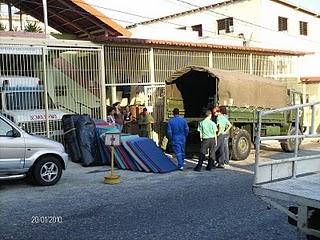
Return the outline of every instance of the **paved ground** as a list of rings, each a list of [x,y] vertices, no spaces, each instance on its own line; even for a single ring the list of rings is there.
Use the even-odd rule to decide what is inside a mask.
[[[238,162],[232,162],[229,168],[222,170],[195,172],[190,169],[194,166],[191,159],[185,171],[166,174],[151,174],[126,171],[117,171],[121,176],[122,183],[114,186],[103,184],[103,177],[108,173],[105,167],[84,168],[72,162],[58,184],[51,187],[40,187],[32,186],[23,181],[0,182],[0,239],[123,239],[231,239],[288,240],[296,238],[295,228],[287,224],[286,216],[275,209],[268,210],[266,204],[252,194],[251,187],[253,180],[253,152],[246,161]],[[263,154],[278,157],[284,154],[278,148],[268,145],[268,149],[273,151],[264,151]],[[41,218],[45,221],[59,221],[59,223],[37,223]],[[314,151],[319,145],[313,144],[308,148]]]

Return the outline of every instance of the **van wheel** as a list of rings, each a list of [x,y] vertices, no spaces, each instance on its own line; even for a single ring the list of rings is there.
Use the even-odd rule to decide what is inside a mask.
[[[33,178],[36,184],[43,186],[48,186],[53,185],[57,183],[61,177],[62,173],[62,166],[58,159],[54,157],[50,156],[46,156],[37,161],[34,167],[32,172]]]
[[[243,129],[236,129],[232,137],[232,142],[231,146],[232,146],[231,152],[231,156],[233,160],[242,160],[246,159],[249,155],[251,150],[251,139],[250,135],[247,130]]]
[[[293,139],[288,139],[280,142],[281,147],[284,152],[293,152],[295,147],[295,140]],[[294,135],[295,133],[295,128],[291,128],[291,130],[290,130],[288,135]],[[300,148],[300,145],[302,141],[302,139],[297,140],[299,141],[298,144],[298,148]],[[299,136],[300,135],[302,134],[300,130],[298,132]]]

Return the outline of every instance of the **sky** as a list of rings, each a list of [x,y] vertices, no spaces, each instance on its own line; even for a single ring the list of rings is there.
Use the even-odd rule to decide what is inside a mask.
[[[225,1],[226,0],[84,0],[90,4],[104,14],[121,25],[126,26],[131,25],[135,23],[144,21],[180,12],[189,10],[196,7],[192,6],[199,6],[199,7]],[[320,0],[285,0],[287,1],[316,12],[320,12]],[[190,3],[191,5],[187,4],[186,2]]]

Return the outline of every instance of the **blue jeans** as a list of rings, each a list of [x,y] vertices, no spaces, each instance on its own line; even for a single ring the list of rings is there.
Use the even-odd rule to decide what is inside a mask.
[[[224,160],[227,165],[229,162],[229,134],[225,134],[225,136],[224,134],[225,138],[224,142],[225,140],[224,146],[225,160]]]

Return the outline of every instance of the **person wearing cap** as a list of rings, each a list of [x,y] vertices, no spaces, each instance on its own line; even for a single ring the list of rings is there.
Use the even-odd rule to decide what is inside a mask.
[[[173,118],[170,119],[167,126],[167,134],[170,141],[178,163],[178,168],[179,170],[183,170],[184,166],[185,152],[185,148],[186,138],[189,132],[189,128],[187,122],[184,118],[179,115],[179,109],[174,107],[173,112]]]
[[[147,137],[151,139],[152,139],[152,124],[154,123],[154,119],[153,118],[148,112],[147,108],[143,108],[142,114],[141,112],[138,122],[139,130],[139,136],[143,137]]]
[[[217,137],[216,133],[217,131],[217,127],[215,123],[211,120],[212,116],[212,112],[208,109],[205,114],[205,118],[199,123],[197,130],[200,134],[201,145],[198,162],[195,168],[194,167],[194,171],[201,171],[203,162],[208,151],[209,149],[209,156],[207,168],[205,169],[210,171],[214,166]]]
[[[216,118],[216,122],[218,129],[217,136],[217,140],[216,153],[217,151],[219,157],[217,159],[217,168],[224,168],[224,164],[227,162],[228,164],[228,159],[226,159],[225,146],[225,137],[226,135],[229,131],[232,126],[232,125],[226,117],[221,113],[221,109],[218,107],[216,107],[212,109],[213,113]]]

